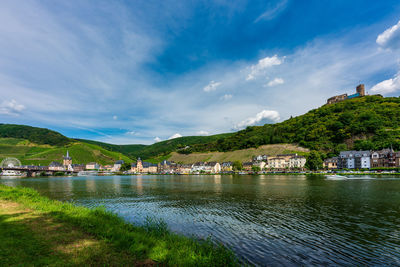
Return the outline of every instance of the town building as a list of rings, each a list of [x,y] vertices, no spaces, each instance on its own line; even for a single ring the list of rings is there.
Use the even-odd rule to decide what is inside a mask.
[[[400,152],[396,152],[395,161],[395,165],[396,167],[400,167]]]
[[[265,166],[266,168],[267,163],[264,161],[259,161],[257,162],[253,162],[253,166],[259,167],[261,169],[259,170],[264,170]]]
[[[203,172],[208,173],[220,173],[221,171],[221,165],[217,162],[198,162],[194,164],[193,163],[191,170],[192,173],[199,173]]]
[[[72,169],[74,172],[78,172],[86,170],[85,169],[85,164],[71,164]]]
[[[208,162],[205,164],[206,168],[206,172],[209,173],[220,173],[221,171],[221,165],[217,162]]]
[[[269,157],[268,159],[268,163],[267,168],[272,169],[283,169],[288,168],[288,162],[287,162],[285,157],[281,157],[275,156],[277,157]]]
[[[49,164],[49,168],[48,168],[49,170],[58,171],[65,171],[65,167],[63,166],[64,165],[58,162],[54,161]]]
[[[115,172],[119,172],[123,164],[125,163],[124,160],[117,160],[114,164],[114,165],[111,171]]]
[[[289,158],[289,169],[303,169],[306,163],[306,158],[304,156],[300,156],[296,155]]]
[[[334,157],[326,159],[325,159],[323,163],[323,167],[326,169],[337,169],[338,167],[338,157]]]
[[[95,162],[89,162],[91,163],[87,163],[85,167],[86,170],[96,170],[100,169],[101,166],[97,163]]]
[[[134,173],[158,173],[158,166],[159,165],[148,162],[145,162],[138,158],[137,162],[131,164],[131,169],[130,171]]]
[[[140,172],[145,173],[153,173],[153,174],[158,172],[158,166],[159,165],[148,162],[142,162],[142,171]]]
[[[337,164],[338,168],[343,169],[345,168],[350,169],[362,169],[371,168],[371,152],[369,151],[341,151],[338,160]]]
[[[248,171],[252,171],[253,162],[245,162],[242,164],[243,170]]]
[[[260,155],[253,157],[253,162],[263,161],[267,161],[268,157],[268,155],[263,154],[265,155]]]
[[[233,171],[233,163],[231,162],[223,162],[221,165],[221,171],[224,172],[229,172]]]
[[[197,162],[193,164],[192,165],[191,172],[194,173],[196,173],[205,172],[206,168],[206,167],[204,162]]]
[[[158,164],[158,172],[161,173],[167,174],[168,173],[175,173],[178,167],[176,163],[172,161],[163,160],[162,162]]]
[[[179,174],[190,174],[192,170],[192,165],[188,164],[178,164],[177,166],[176,173]]]
[[[396,167],[396,157],[397,153],[391,148],[387,148],[389,149],[383,149],[379,151],[374,151],[371,156],[371,166],[374,168],[380,168],[384,167],[385,168]]]

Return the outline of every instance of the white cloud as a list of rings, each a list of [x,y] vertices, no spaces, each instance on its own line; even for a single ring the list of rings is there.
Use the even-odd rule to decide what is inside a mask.
[[[11,115],[19,115],[25,108],[25,106],[21,104],[19,104],[13,99],[10,101],[3,101],[0,105],[0,114]]]
[[[113,120],[117,120],[118,118],[118,116],[114,115],[113,118]]]
[[[221,85],[221,82],[219,82],[211,81],[208,85],[203,88],[204,91],[207,92],[214,91],[218,88],[217,87]]]
[[[198,135],[205,136],[209,135],[209,132],[201,130],[202,131],[199,131],[195,134]]]
[[[159,142],[163,140],[162,139],[158,137],[155,137],[154,140],[155,142]]]
[[[169,137],[168,140],[177,138],[182,137],[182,135],[178,133],[175,133],[175,134]]]
[[[378,93],[382,93],[382,94],[395,92],[396,91],[400,91],[400,73],[398,73],[395,77],[387,80],[385,80],[377,84],[371,88],[371,92]]]
[[[288,0],[281,0],[283,1],[279,1],[275,6],[271,7],[270,7],[266,10],[254,21],[255,23],[261,20],[271,20],[277,17],[280,13],[286,9],[288,2]]]
[[[282,84],[284,84],[284,80],[281,78],[276,78],[267,83],[268,86],[271,87]]]
[[[137,136],[140,134],[134,131],[129,131],[125,133],[128,135]]]
[[[400,49],[400,20],[397,24],[386,30],[377,37],[376,42],[379,45],[384,48],[396,50],[394,49]]]
[[[232,98],[233,96],[230,94],[226,94],[222,96],[221,99],[224,100],[228,100]]]
[[[264,110],[256,114],[256,116],[247,118],[247,119],[242,121],[238,123],[233,127],[236,129],[240,129],[244,128],[248,126],[252,126],[257,124],[269,122],[276,122],[280,120],[280,116],[278,112],[274,110]]]
[[[266,57],[262,59],[259,60],[257,64],[250,66],[250,71],[246,78],[246,80],[252,80],[256,79],[256,77],[260,75],[265,74],[266,69],[267,69],[273,66],[280,65],[283,63],[283,58],[280,58],[276,55],[275,55],[271,57]]]

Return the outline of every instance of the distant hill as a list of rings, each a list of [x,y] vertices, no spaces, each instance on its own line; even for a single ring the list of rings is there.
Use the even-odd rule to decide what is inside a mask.
[[[70,143],[71,139],[68,138],[57,132],[48,129],[28,126],[24,125],[4,124],[0,124],[0,138],[18,138],[28,140],[33,143],[40,144],[46,144],[56,146],[62,146]]]

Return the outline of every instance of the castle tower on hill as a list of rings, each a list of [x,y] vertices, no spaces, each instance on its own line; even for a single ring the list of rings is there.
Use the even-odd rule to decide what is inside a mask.
[[[356,93],[349,95],[347,93],[345,94],[334,96],[330,98],[327,100],[327,104],[331,104],[340,102],[345,100],[354,98],[361,97],[365,96],[365,88],[364,84],[359,84],[356,88]]]
[[[67,153],[66,156],[63,157],[63,165],[66,166],[72,165],[72,159],[69,155],[69,151],[67,149]]]
[[[364,84],[359,84],[356,88],[356,93],[360,94],[358,95],[361,96],[365,96],[365,88]]]

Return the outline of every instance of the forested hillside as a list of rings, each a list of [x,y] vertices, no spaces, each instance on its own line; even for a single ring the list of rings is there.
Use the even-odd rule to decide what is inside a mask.
[[[380,96],[365,96],[365,97],[353,99],[330,105],[325,105],[317,109],[312,110],[305,114],[297,117],[291,118],[281,123],[250,127],[236,133],[226,138],[220,139],[215,142],[203,145],[195,145],[191,147],[191,151],[229,151],[259,146],[267,144],[290,143],[295,143],[310,149],[334,153],[344,149],[379,149],[391,146],[396,149],[400,149],[400,98],[392,97],[388,98],[384,98]]]
[[[24,125],[4,124],[0,124],[0,138],[18,138],[28,140],[33,143],[38,144],[45,144],[57,146],[62,146],[67,144],[71,142],[71,140],[59,133],[48,129],[28,126]]]

